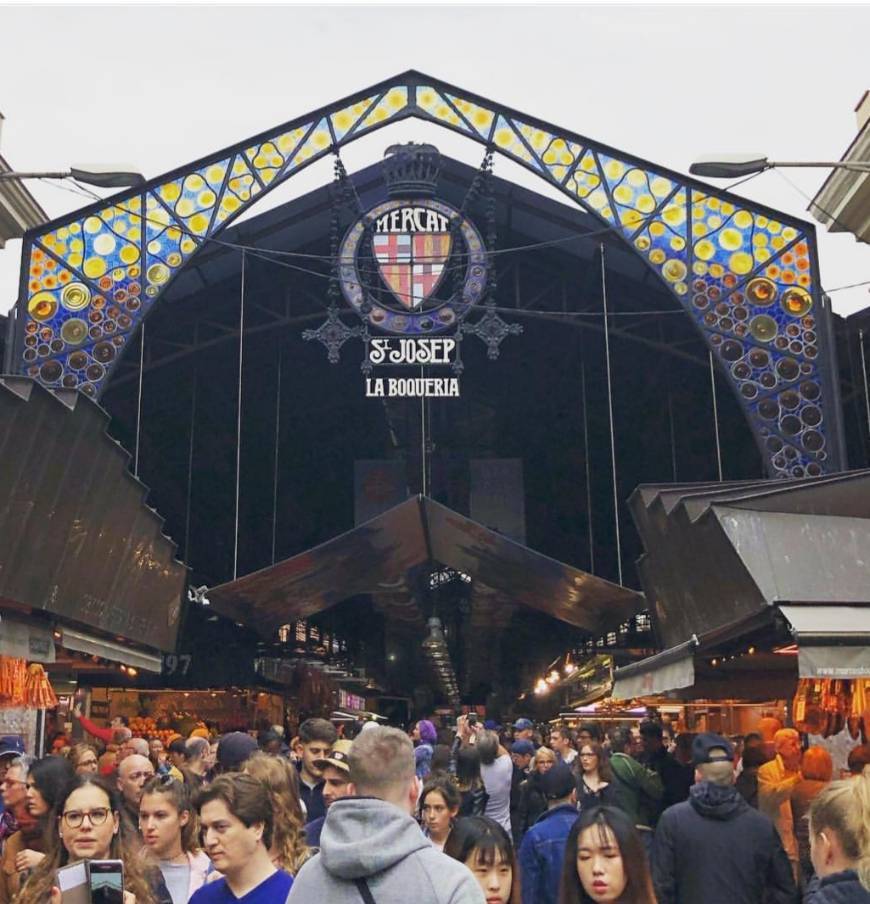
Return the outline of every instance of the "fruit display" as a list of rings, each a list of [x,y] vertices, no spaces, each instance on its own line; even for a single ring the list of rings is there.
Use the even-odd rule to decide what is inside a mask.
[[[134,737],[159,738],[166,746],[172,737],[180,735],[187,739],[196,728],[206,728],[205,724],[193,714],[186,712],[174,712],[158,718],[151,716],[138,716],[130,719],[129,725]]]

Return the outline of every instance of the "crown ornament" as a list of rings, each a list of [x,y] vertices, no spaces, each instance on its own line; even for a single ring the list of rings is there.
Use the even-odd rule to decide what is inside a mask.
[[[435,195],[441,162],[440,152],[434,145],[411,143],[392,145],[386,149],[383,170],[389,197],[431,197]]]

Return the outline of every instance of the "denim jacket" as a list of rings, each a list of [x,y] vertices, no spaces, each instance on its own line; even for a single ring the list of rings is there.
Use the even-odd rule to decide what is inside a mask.
[[[522,884],[522,900],[539,904],[557,904],[560,880],[567,837],[579,814],[574,805],[562,804],[543,813],[535,824],[526,833],[519,850],[519,865]]]

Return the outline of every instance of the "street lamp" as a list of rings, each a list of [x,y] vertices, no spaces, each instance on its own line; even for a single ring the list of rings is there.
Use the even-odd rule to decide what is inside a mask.
[[[121,166],[107,166],[82,165],[71,167],[68,171],[30,172],[0,172],[0,181],[5,181],[25,179],[58,179],[71,178],[84,183],[104,188],[120,188],[140,185],[146,181],[144,176],[131,167]]]
[[[705,155],[691,164],[689,170],[690,174],[707,178],[738,178],[770,169],[786,167],[842,169],[857,172],[870,173],[870,161],[803,162],[789,161],[772,161],[760,154],[734,154],[732,155]]]

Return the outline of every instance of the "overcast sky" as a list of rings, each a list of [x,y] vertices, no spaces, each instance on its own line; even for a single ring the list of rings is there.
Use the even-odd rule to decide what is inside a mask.
[[[867,48],[870,7],[537,6],[533,7],[73,7],[0,7],[0,111],[5,117],[0,152],[15,170],[52,170],[83,162],[130,162],[150,178],[413,67],[475,93],[684,173],[694,157],[706,152],[759,151],[773,159],[838,160],[856,134],[854,107],[870,82]],[[386,146],[398,140],[431,140],[445,153],[477,166],[481,146],[439,128],[412,122],[387,128],[348,147],[343,158],[351,171],[380,159]],[[807,219],[807,202],[824,180],[822,170],[788,170],[794,189],[776,172],[767,172],[736,190],[743,196]],[[830,235],[819,225],[822,281],[827,290],[870,279],[870,248],[848,235]],[[331,164],[324,160],[253,207],[252,216],[331,179]],[[10,242],[0,253],[0,313],[13,306],[17,292],[21,242]],[[88,203],[56,184],[30,183],[34,195],[52,218]],[[835,310],[844,314],[870,306],[869,286],[832,293]],[[495,173],[549,194],[542,181],[498,158]]]

